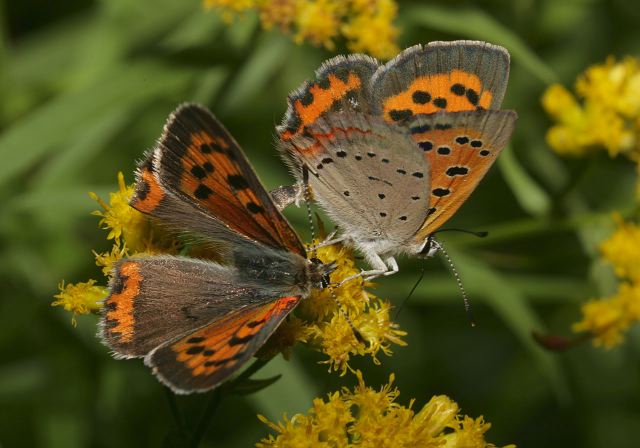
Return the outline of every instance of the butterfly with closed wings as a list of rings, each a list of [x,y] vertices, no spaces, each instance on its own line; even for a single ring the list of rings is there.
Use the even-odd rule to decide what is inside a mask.
[[[287,113],[278,129],[278,145],[298,182],[296,189],[283,189],[276,192],[284,207],[299,197],[305,188],[310,188],[314,198],[338,226],[341,235],[325,243],[346,242],[362,251],[371,269],[360,274],[368,278],[398,272],[396,256],[401,253],[430,256],[440,247],[432,236],[458,209],[475,189],[511,136],[517,116],[514,111],[499,110],[506,89],[509,70],[509,54],[504,48],[476,41],[432,42],[408,48],[384,65],[365,55],[338,56],[324,63],[316,73],[316,82],[306,82],[289,96]]]

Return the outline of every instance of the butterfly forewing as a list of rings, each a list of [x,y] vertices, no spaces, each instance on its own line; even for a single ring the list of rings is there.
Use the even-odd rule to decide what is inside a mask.
[[[513,111],[492,111],[445,113],[417,116],[406,123],[430,166],[431,180],[430,190],[424,193],[429,197],[429,207],[426,219],[416,237],[416,241],[422,241],[452,216],[473,191],[496,159],[501,150],[505,147],[514,127],[517,116]]]
[[[130,258],[117,264],[112,277],[109,297],[104,301],[102,338],[118,355],[128,357],[142,357],[166,341],[178,337],[215,319],[225,315],[251,302],[266,302],[274,299],[271,295],[261,296],[245,284],[236,268],[184,257],[157,256],[145,258]]]
[[[399,244],[410,238],[419,228],[425,216],[427,207],[424,194],[429,188],[428,165],[408,132],[403,129],[388,124],[379,118],[364,114],[342,111],[317,120],[313,126],[308,127],[304,136],[294,138],[286,147],[296,161],[296,165],[306,164],[310,170],[309,184],[317,199],[339,226],[351,234],[370,239],[381,235]]]
[[[272,247],[288,249],[305,257],[304,248],[293,230],[277,209],[237,144],[227,131],[207,110],[195,105],[183,105],[171,116],[165,127],[165,131],[154,153],[154,165],[161,186],[206,210],[235,232]]]

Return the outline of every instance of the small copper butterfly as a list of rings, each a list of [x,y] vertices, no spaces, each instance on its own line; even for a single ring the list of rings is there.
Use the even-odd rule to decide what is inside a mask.
[[[471,194],[506,144],[514,128],[517,115],[514,111],[499,110],[506,89],[509,70],[509,54],[503,47],[468,40],[417,45],[407,49],[385,65],[365,55],[338,56],[325,62],[318,70],[315,82],[306,82],[289,96],[287,113],[278,129],[278,142],[281,153],[300,183],[282,203],[288,204],[308,186],[317,202],[337,224],[342,234],[327,243],[342,241],[357,247],[364,255],[372,270],[362,272],[364,276],[388,275],[399,270],[394,256],[403,253],[414,255],[431,255],[440,247],[431,235],[452,216]],[[308,172],[308,182],[302,181]]]
[[[203,107],[188,104],[180,107],[170,116],[158,144],[138,170],[136,190],[130,205],[175,231],[193,235],[201,242],[213,242],[229,265],[179,256],[153,256],[126,259],[117,264],[110,287],[110,294],[104,302],[101,324],[101,337],[118,358],[142,357],[161,382],[177,393],[204,391],[219,385],[249,360],[301,299],[308,296],[312,287],[320,284],[333,267],[307,260],[305,249],[295,232],[274,204],[239,147],[224,127]]]

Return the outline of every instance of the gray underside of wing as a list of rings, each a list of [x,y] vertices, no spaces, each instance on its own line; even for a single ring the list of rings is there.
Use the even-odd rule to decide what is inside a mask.
[[[347,112],[335,113],[320,119],[309,131],[309,136],[294,137],[293,145],[298,148],[298,162],[306,164],[310,171],[309,182],[316,200],[345,232],[355,240],[373,240],[384,238],[399,244],[408,240],[422,224],[427,213],[429,184],[428,164],[423,155],[406,131],[388,125],[380,118]]]

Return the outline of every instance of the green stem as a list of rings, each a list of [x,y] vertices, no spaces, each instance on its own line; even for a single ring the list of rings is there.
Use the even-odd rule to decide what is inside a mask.
[[[201,418],[194,432],[190,445],[192,448],[196,448],[200,445],[201,440],[205,433],[209,423],[211,421],[214,414],[221,400],[222,396],[221,389],[214,390]]]
[[[222,398],[233,393],[235,387],[250,377],[267,364],[270,360],[257,359],[237,377],[215,390],[214,390],[208,403],[200,419],[192,437],[190,446],[194,448],[198,447],[217,408]]]
[[[185,443],[188,439],[185,425],[178,407],[175,394],[167,387],[164,387],[165,393],[166,394],[169,406],[176,425],[177,431],[181,441]]]

